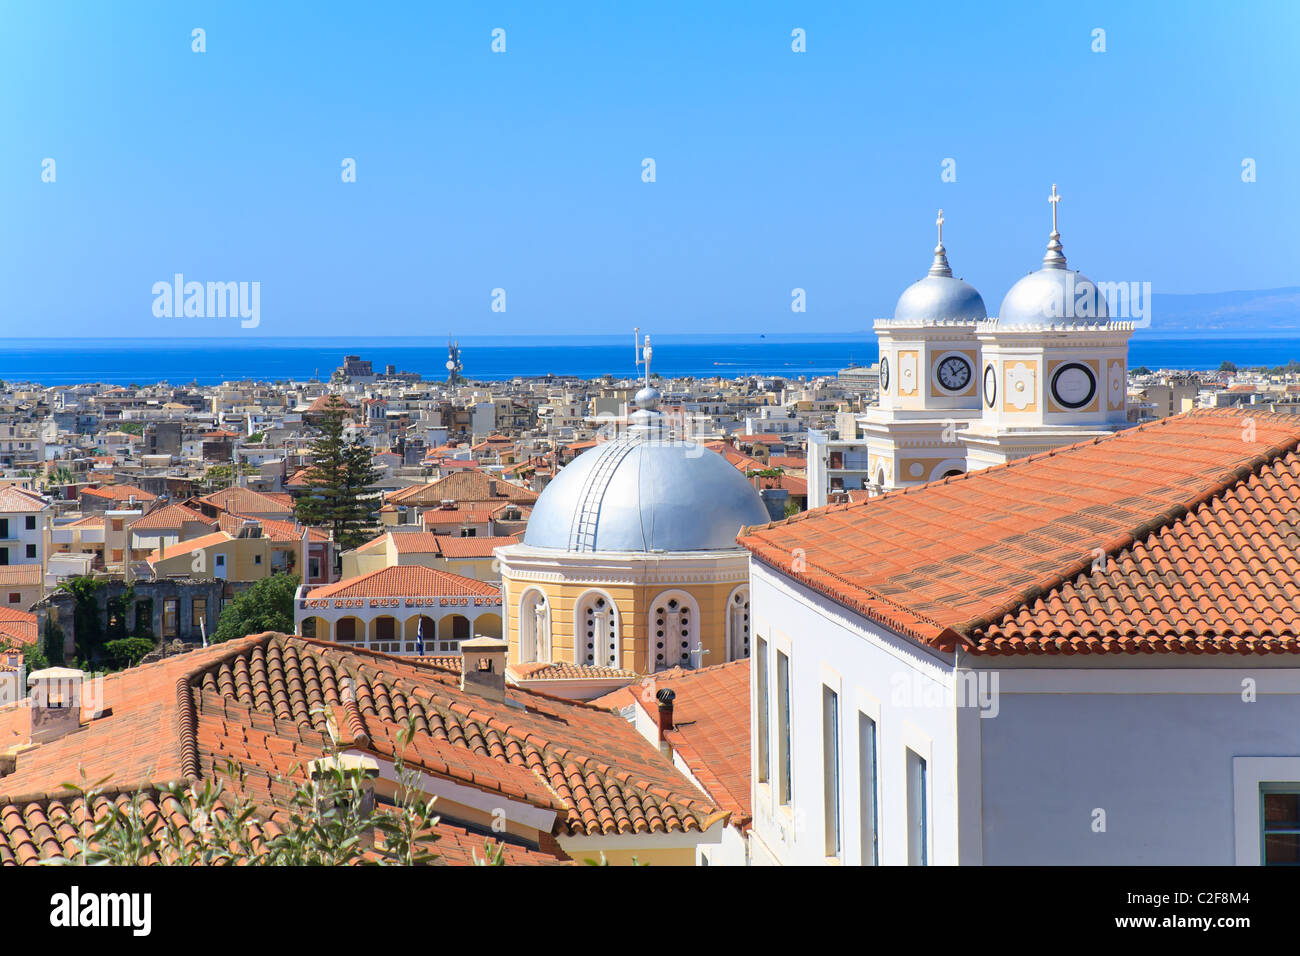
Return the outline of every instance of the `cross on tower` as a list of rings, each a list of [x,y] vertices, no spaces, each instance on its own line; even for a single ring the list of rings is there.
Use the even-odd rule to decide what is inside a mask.
[[[1057,193],[1057,184],[1052,184],[1052,193],[1048,200],[1051,204],[1053,223],[1053,232],[1058,232],[1057,221],[1057,205],[1060,201],[1062,197]]]
[[[710,653],[709,650],[703,648],[701,642],[697,641],[695,648],[690,649],[689,653],[691,660],[691,667],[698,670],[702,664],[702,656]]]
[[[941,208],[938,212],[938,217],[936,220],[936,224],[938,228],[938,241],[939,245],[942,245],[942,228],[944,221],[943,212]]]

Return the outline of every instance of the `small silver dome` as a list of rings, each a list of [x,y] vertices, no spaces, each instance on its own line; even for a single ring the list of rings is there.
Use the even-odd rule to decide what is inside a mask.
[[[723,456],[694,443],[647,436],[644,429],[636,429],[581,454],[557,474],[538,498],[526,527],[525,545],[567,551],[687,551],[736,549],[735,537],[743,526],[766,523],[771,519],[756,489]]]
[[[977,321],[987,318],[986,307],[980,294],[970,284],[953,276],[942,240],[943,213],[940,209],[936,224],[938,228],[938,243],[934,250],[934,259],[927,275],[907,288],[898,299],[894,313],[894,320],[906,322],[922,322],[938,320]]]
[[[998,318],[998,328],[1031,328],[1051,325],[1072,327],[1092,325],[1107,322],[1109,318],[1107,302],[1094,282],[1081,274],[1058,267],[1047,266],[1015,282],[1002,302]]]
[[[930,274],[909,286],[899,298],[894,311],[894,319],[905,321],[921,321],[947,319],[977,321],[985,319],[987,315],[984,301],[978,291],[961,279]]]
[[[1095,283],[1080,273],[1068,271],[1057,221],[1057,206],[1061,198],[1054,183],[1049,201],[1052,206],[1053,223],[1041,269],[1026,276],[1014,284],[1002,301],[997,321],[999,329],[1086,326],[1109,322],[1108,306]]]

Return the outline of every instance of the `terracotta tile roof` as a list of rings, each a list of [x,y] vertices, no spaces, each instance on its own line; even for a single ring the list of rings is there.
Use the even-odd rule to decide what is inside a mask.
[[[112,712],[67,736],[18,755],[17,769],[0,783],[0,861],[28,863],[65,852],[83,809],[55,781],[76,780],[79,765],[91,780],[111,775],[112,785],[128,792],[152,780],[192,780],[222,774],[228,758],[240,762],[245,776],[229,783],[261,805],[269,804],[276,774],[291,776],[326,749],[331,722],[344,747],[391,759],[397,728],[413,720],[416,734],[405,755],[408,765],[425,773],[557,813],[551,834],[543,834],[543,851],[554,844],[551,835],[699,832],[727,815],[618,715],[512,687],[509,704],[460,690],[455,674],[406,660],[297,637],[263,634],[110,675],[103,682],[103,702]],[[434,849],[446,853],[448,863],[466,862],[479,837],[461,833]],[[507,848],[507,859],[517,850],[516,862],[544,862],[526,848]]]
[[[132,498],[141,503],[147,503],[157,500],[156,496],[142,489],[129,485],[106,485],[99,487],[91,487],[83,488],[80,493],[81,497],[87,496],[115,501],[126,501]]]
[[[254,523],[261,527],[262,537],[275,542],[301,542],[304,526],[293,520],[280,520],[256,517],[228,512],[223,512],[218,515],[217,524],[220,529],[234,536],[247,523]],[[307,528],[309,540],[315,542],[323,542],[329,540],[329,532],[319,528]]]
[[[332,393],[326,393],[315,399],[307,409],[307,413],[323,413],[334,408],[345,413],[352,411],[353,407],[343,398]]]
[[[452,573],[418,566],[391,566],[314,589],[305,596],[307,600],[326,598],[390,598],[413,597],[469,596],[480,595],[500,598],[500,591],[497,586]]]
[[[201,522],[210,526],[214,522],[199,512],[184,505],[174,503],[156,509],[132,523],[131,530],[135,532],[150,530],[167,530],[180,529],[185,522]]]
[[[1038,456],[849,504],[835,505],[741,533],[740,540],[756,558],[893,630],[927,644],[990,653],[1271,653],[1300,651],[1300,539],[1295,528],[1300,515],[1300,418],[1230,409],[1201,409]]]
[[[446,558],[460,558],[491,557],[496,548],[516,544],[520,541],[520,534],[504,536],[482,536],[462,537],[450,535],[429,535],[437,539],[439,553]]]
[[[38,626],[37,615],[8,607],[0,607],[0,649],[7,646],[19,648],[36,642],[38,637]],[[40,565],[32,565],[39,570]]]
[[[232,540],[232,535],[219,530],[212,533],[195,538],[186,540],[167,546],[163,549],[154,549],[146,559],[151,566],[161,560],[174,558],[180,555],[192,553],[210,546],[223,543]]]
[[[203,496],[198,500],[221,510],[242,514],[283,514],[287,516],[292,514],[293,506],[292,497],[286,494],[261,492],[249,488],[232,487]]]
[[[394,504],[437,504],[443,500],[453,500],[459,502],[487,502],[512,501],[518,503],[532,503],[538,498],[538,493],[501,478],[496,478],[480,470],[475,469],[448,475],[428,484],[416,485],[390,493],[385,500]],[[493,480],[496,488],[495,494],[489,494]]]
[[[90,515],[64,525],[59,526],[60,529],[65,528],[102,528],[104,525],[104,519],[102,515]]]
[[[40,584],[42,580],[42,571],[40,563],[19,564],[0,566],[0,587],[8,585],[27,586]]]
[[[694,670],[677,668],[653,674],[648,681],[648,692],[635,695],[638,705],[653,717],[657,714],[656,692],[668,688],[675,692],[673,729],[665,734],[666,740],[707,792],[720,806],[733,812],[732,823],[743,828],[747,826],[752,814],[750,795],[750,661],[746,659]]]
[[[422,521],[425,526],[453,526],[467,524],[480,524],[490,522],[495,512],[494,508],[472,509],[443,509],[439,508],[426,511],[422,516]]]
[[[597,665],[582,665],[566,662],[538,662],[534,663],[510,665],[509,671],[517,680],[531,681],[613,679],[636,680],[637,672],[619,668]]]
[[[47,502],[38,495],[12,485],[0,486],[0,513],[16,513],[40,511],[48,506]]]

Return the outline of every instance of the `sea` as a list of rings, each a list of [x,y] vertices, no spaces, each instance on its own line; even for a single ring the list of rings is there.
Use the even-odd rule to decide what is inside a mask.
[[[32,382],[47,386],[85,383],[207,385],[240,380],[279,381],[328,378],[349,353],[370,361],[377,373],[388,365],[432,379],[445,379],[448,354],[446,339],[401,337],[309,338],[107,339],[57,339],[17,338],[0,340],[0,378],[6,382]],[[731,378],[750,376],[797,378],[830,375],[846,367],[872,364],[878,357],[876,338],[871,332],[826,335],[666,335],[653,337],[652,370],[666,377]],[[469,336],[459,338],[464,377],[474,382],[549,376],[595,379],[608,374],[620,379],[638,376],[632,334],[617,336]],[[1210,370],[1229,360],[1240,367],[1284,365],[1300,358],[1300,329],[1272,335],[1258,333],[1241,335],[1139,332],[1130,340],[1130,368]]]

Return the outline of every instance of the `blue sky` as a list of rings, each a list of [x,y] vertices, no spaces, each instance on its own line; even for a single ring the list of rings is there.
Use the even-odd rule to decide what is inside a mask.
[[[1038,265],[1050,226],[1048,191],[1059,183],[1063,240],[1070,264],[1098,280],[1150,281],[1156,293],[1300,286],[1300,83],[1300,3],[990,4],[618,3],[583,4],[119,3],[6,0],[0,10],[0,336],[75,334],[154,337],[621,332],[636,324],[659,332],[862,331],[928,268],[938,206],[954,271],[978,286],[993,313],[1010,283]],[[152,285],[180,273],[188,280],[261,282],[261,326],[249,331],[230,318],[155,319]],[[807,313],[790,312],[792,288],[806,289]],[[192,28],[205,29],[207,53],[191,52]],[[491,53],[491,30],[506,30],[506,53]],[[791,52],[792,29],[806,30],[807,53]],[[356,159],[357,183],[341,182],[341,162]],[[506,289],[506,312],[490,311],[492,289]],[[1257,182],[1242,183],[1242,159],[1256,160]],[[641,181],[642,158],[655,159],[657,182]],[[1106,53],[1092,53],[1094,28],[1106,30]],[[41,182],[43,159],[55,159],[56,182]],[[940,181],[944,159],[956,160],[956,182]]]

